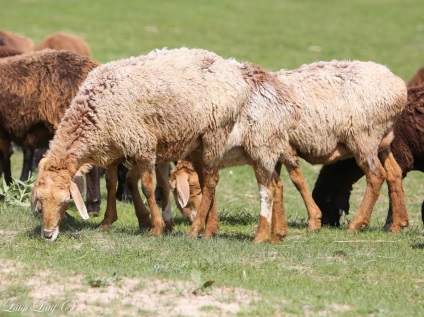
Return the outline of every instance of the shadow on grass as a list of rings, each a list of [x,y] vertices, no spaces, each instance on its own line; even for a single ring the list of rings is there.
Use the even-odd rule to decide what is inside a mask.
[[[220,223],[224,224],[233,225],[248,225],[258,223],[258,216],[255,216],[243,210],[238,210],[235,212],[230,212],[225,209],[218,213]]]
[[[423,250],[424,248],[424,243],[415,243],[417,244],[412,244],[411,247],[412,249],[416,249]]]

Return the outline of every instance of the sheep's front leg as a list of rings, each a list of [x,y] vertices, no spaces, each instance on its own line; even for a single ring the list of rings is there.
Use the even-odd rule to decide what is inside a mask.
[[[203,181],[202,199],[200,204],[199,209],[193,222],[190,228],[188,235],[192,237],[197,237],[203,229],[205,225],[205,223],[210,211],[215,207],[215,211],[211,212],[216,212],[215,192],[219,179],[219,173],[217,169],[213,169],[203,168]],[[208,237],[215,234],[212,222],[210,226],[210,234],[208,231]]]
[[[140,173],[137,166],[135,166],[129,170],[126,175],[126,185],[130,193],[132,200],[134,204],[135,211],[138,221],[140,230],[150,228],[151,224],[150,217],[150,213],[144,204],[140,195],[138,188],[138,182],[140,179]]]
[[[321,211],[313,199],[308,189],[302,173],[301,169],[299,165],[295,166],[287,163],[286,168],[289,174],[291,180],[301,195],[308,212],[308,231],[311,232],[319,231],[321,228],[321,219],[322,215]]]
[[[364,227],[368,226],[373,208],[378,198],[381,187],[386,177],[386,173],[378,158],[374,157],[368,160],[366,159],[357,159],[358,166],[363,170],[366,177],[366,188],[365,193],[360,205],[359,209],[350,223],[348,230],[351,232],[355,232],[360,230]]]
[[[162,214],[165,224],[165,230],[170,233],[174,227],[174,221],[172,216],[170,202],[169,198],[170,192],[169,177],[170,171],[170,167],[169,163],[159,164],[156,168],[156,172],[157,186],[161,193],[161,200]]]
[[[153,174],[154,166],[146,166],[138,163],[138,167],[140,171],[141,176],[142,188],[144,194],[148,202],[149,207],[151,216],[151,223],[152,227],[149,233],[152,236],[158,236],[156,237],[162,236],[163,233],[164,223],[163,219],[159,211],[154,195],[154,189]]]
[[[217,209],[216,198],[214,194],[211,210],[210,208],[210,210],[206,220],[206,225],[204,234],[203,238],[210,238],[216,235],[219,229],[219,221]]]
[[[101,222],[100,227],[101,230],[108,230],[111,224],[115,222],[118,218],[117,216],[116,201],[116,197],[117,175],[117,164],[112,164],[106,167],[106,174],[105,174],[107,193],[107,203],[106,210],[103,221]]]
[[[406,208],[405,201],[404,193],[402,185],[402,172],[399,166],[394,158],[392,153],[390,149],[386,149],[378,155],[380,159],[386,172],[386,179],[388,186],[389,190],[390,202],[390,207],[392,214],[392,223],[390,227],[389,226],[389,231],[394,232],[400,232],[402,228],[408,226],[408,216]],[[388,220],[389,222],[389,215]]]

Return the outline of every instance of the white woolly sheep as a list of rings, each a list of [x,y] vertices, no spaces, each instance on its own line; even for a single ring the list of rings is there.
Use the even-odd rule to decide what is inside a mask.
[[[391,154],[389,145],[393,138],[393,123],[400,113],[406,102],[406,88],[404,82],[389,71],[386,67],[370,62],[345,62],[331,61],[305,65],[294,71],[279,71],[277,76],[301,107],[301,118],[297,128],[288,131],[292,155],[280,156],[280,161],[285,163],[292,181],[300,192],[308,210],[309,216],[308,229],[312,231],[321,228],[321,213],[306,187],[298,162],[297,155],[314,164],[327,164],[353,155],[367,177],[367,188],[361,207],[348,228],[352,231],[356,231],[367,225],[382,183],[386,176],[390,191],[390,195],[394,199],[393,208],[396,212],[391,230],[396,232],[408,224],[408,220],[401,183],[401,173],[398,165]],[[188,191],[198,191],[196,178],[192,176],[194,170],[187,172],[177,167],[171,174],[171,188],[174,188],[182,211],[188,202],[190,207],[186,212],[191,219],[199,203],[199,195],[192,195],[189,200]],[[258,134],[249,136],[248,141],[260,137],[266,145],[249,151],[249,146],[244,147],[251,157],[256,150],[267,162],[273,153],[279,152],[269,140],[279,115],[272,117],[262,117],[257,123],[262,129],[253,130]],[[250,111],[245,107],[245,115],[240,117],[242,121],[238,126],[252,128],[249,123],[255,110]],[[283,211],[274,208],[275,216],[282,227],[280,233],[284,237],[286,224]],[[232,157],[223,157],[220,168],[239,164],[241,159]],[[197,215],[195,221],[205,221]],[[275,233],[271,239],[279,240]],[[268,164],[268,171],[271,171],[272,164]],[[177,188],[183,185],[184,190]]]
[[[32,207],[43,212],[42,237],[54,241],[59,233],[59,224],[63,217],[71,194],[83,217],[87,217],[82,201],[71,178],[82,164],[91,163],[106,167],[109,174],[115,164],[126,157],[134,159],[140,172],[144,193],[148,201],[152,218],[151,235],[161,235],[164,224],[155,202],[152,175],[156,163],[167,162],[184,157],[199,148],[199,156],[204,168],[205,182],[202,205],[207,209],[212,205],[218,172],[215,165],[219,160],[229,133],[249,95],[250,89],[234,62],[223,59],[213,53],[201,50],[176,49],[155,51],[145,56],[113,62],[100,66],[90,73],[65,115],[46,156],[39,164],[39,176],[32,193]]]
[[[67,111],[51,144],[50,150],[39,166],[39,177],[32,192],[32,208],[43,213],[42,236],[46,239],[53,241],[58,237],[60,223],[72,195],[82,216],[87,217],[84,206],[75,185],[70,180],[81,164],[88,163],[105,166],[108,173],[116,175],[116,164],[127,158],[134,159],[141,175],[143,191],[148,201],[152,218],[151,235],[162,235],[164,223],[154,200],[152,174],[155,164],[172,161],[188,156],[198,168],[203,194],[200,211],[216,213],[215,188],[217,183],[220,158],[239,143],[239,128],[232,130],[244,106],[248,104],[256,104],[260,110],[251,118],[253,135],[260,127],[254,123],[263,116],[274,116],[273,111],[279,107],[272,106],[271,112],[267,111],[272,105],[285,104],[285,108],[277,109],[281,119],[273,131],[272,144],[280,144],[280,152],[284,152],[287,141],[287,130],[296,126],[296,108],[285,95],[290,96],[275,77],[252,64],[242,65],[230,60],[225,60],[213,53],[202,50],[178,49],[155,51],[145,56],[108,63],[91,72]],[[255,170],[259,185],[271,192],[275,182],[264,171],[263,166]],[[260,232],[263,228],[259,225],[256,242],[260,242],[265,235]],[[258,138],[251,142],[253,149],[264,141]],[[215,234],[206,225],[205,237]],[[259,159],[256,155],[251,162],[255,168]],[[234,152],[244,153],[239,146]],[[275,159],[282,153],[277,153]]]

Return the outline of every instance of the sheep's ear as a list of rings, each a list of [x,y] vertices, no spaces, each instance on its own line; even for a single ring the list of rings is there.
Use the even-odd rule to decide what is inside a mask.
[[[187,204],[190,196],[190,189],[188,179],[188,173],[180,171],[179,171],[176,176],[176,188],[177,192],[178,200],[179,203],[182,208],[186,207]]]
[[[82,197],[84,194],[85,186],[84,180],[84,176],[83,174],[79,169],[75,174],[72,180],[77,186]]]
[[[90,217],[89,216],[87,210],[87,209],[84,203],[80,192],[77,185],[72,181],[71,180],[70,191],[71,195],[78,210],[78,211],[83,219],[86,220]]]
[[[31,210],[32,214],[36,215],[37,214],[39,209],[40,209],[39,203],[37,195],[35,188],[32,192],[31,197]]]

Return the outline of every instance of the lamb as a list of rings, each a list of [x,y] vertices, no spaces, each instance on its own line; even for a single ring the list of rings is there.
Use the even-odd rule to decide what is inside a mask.
[[[422,136],[422,132],[424,128],[424,85],[410,87],[408,90],[408,100],[406,105],[399,118],[395,123],[394,128],[394,133],[395,137],[391,145],[392,152],[401,169],[403,177],[406,177],[408,172],[415,170],[424,172],[424,166],[422,163],[424,156],[424,150]],[[361,170],[353,160],[346,160],[328,166],[324,166],[321,170],[313,191],[313,197],[317,204],[321,209],[323,213],[323,224],[327,224],[331,226],[340,226],[340,218],[343,213],[349,214],[349,199],[353,184],[363,176],[363,172]],[[389,229],[393,222],[392,215],[392,202],[389,208],[387,220],[384,226],[385,231]],[[424,202],[421,210],[424,223]]]
[[[156,50],[147,55],[109,63],[98,67],[90,73],[62,120],[45,158],[40,161],[39,174],[32,193],[32,209],[42,212],[42,237],[53,242],[58,236],[60,224],[71,196],[85,219],[87,214],[78,191],[71,179],[82,164],[89,163],[106,167],[107,175],[115,176],[115,184],[107,184],[108,189],[116,186],[116,165],[128,158],[134,160],[141,176],[143,191],[149,204],[152,228],[150,234],[159,237],[163,231],[164,224],[155,202],[152,174],[156,164],[164,163],[189,156],[201,173],[203,196],[199,212],[205,209],[204,213],[213,212],[215,203],[214,193],[218,178],[217,162],[226,150],[226,143],[243,106],[250,101],[253,86],[256,90],[252,100],[266,107],[270,98],[283,99],[270,83],[274,77],[263,72],[249,74],[249,81],[241,71],[238,63],[224,59],[213,53],[204,50],[183,48],[171,50]],[[288,120],[283,122],[284,130],[295,125]],[[105,218],[110,211],[107,207]],[[290,109],[283,110],[290,114]]]
[[[42,50],[47,48],[59,50],[68,50],[79,54],[83,56],[87,56],[87,57],[91,56],[90,46],[80,37],[74,34],[62,32],[58,32],[50,35],[43,39],[40,43],[36,48],[36,50]]]
[[[9,47],[7,48],[13,49],[26,53],[34,50],[34,45],[33,41],[21,35],[5,31],[6,30],[0,30],[0,46]]]
[[[296,159],[296,154],[313,164],[327,164],[353,156],[367,176],[367,190],[359,210],[349,227],[349,231],[356,231],[368,225],[371,213],[383,181],[387,177],[391,195],[395,203],[395,220],[389,230],[397,232],[408,223],[399,168],[390,151],[390,143],[393,137],[392,128],[395,120],[404,106],[406,98],[406,88],[402,80],[394,75],[386,67],[370,62],[343,62],[331,61],[305,65],[296,70],[276,72],[278,77],[285,86],[290,88],[294,98],[299,101],[302,111],[300,123],[289,135],[289,139],[295,164],[285,162],[291,179],[301,194],[309,213],[308,229],[313,232],[321,227],[321,212],[308,192]],[[192,177],[193,171],[187,173],[178,168],[171,173],[171,187],[178,199],[180,209],[187,213],[186,218],[193,218],[200,195],[194,195],[192,188],[199,193],[196,179]],[[286,220],[281,218],[284,212],[279,212],[277,218],[286,228]],[[229,166],[233,165],[230,159],[224,157],[222,162]],[[191,208],[183,210],[188,201]],[[183,183],[185,190],[178,189]],[[263,153],[263,157],[267,157],[267,153]],[[189,200],[188,191],[192,196]],[[268,126],[264,121],[263,126]]]
[[[11,183],[10,156],[11,141],[21,146],[32,148],[47,146],[72,98],[76,94],[79,85],[91,70],[98,65],[89,59],[70,52],[46,50],[44,51],[36,52],[0,59],[0,94],[1,98],[0,107],[0,159],[4,170],[6,183]]]

